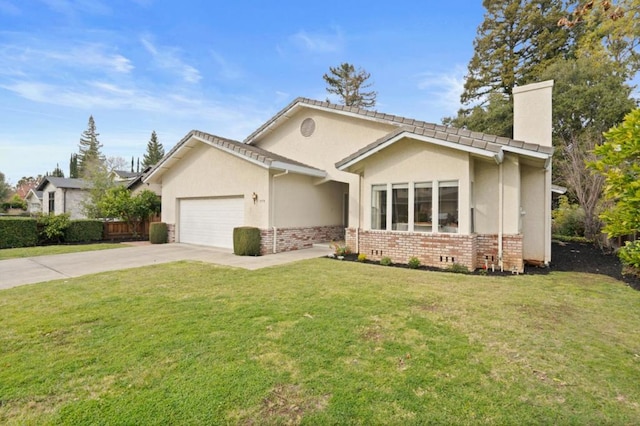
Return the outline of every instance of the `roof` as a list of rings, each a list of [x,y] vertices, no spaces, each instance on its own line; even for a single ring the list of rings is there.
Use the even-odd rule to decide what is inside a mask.
[[[179,142],[171,149],[159,163],[155,165],[143,179],[146,182],[150,180],[155,176],[160,175],[170,168],[175,162],[183,158],[184,154],[195,145],[194,141],[205,143],[211,146],[222,150],[235,156],[266,168],[287,171],[304,174],[317,177],[326,177],[326,172],[316,168],[265,150],[261,148],[196,130],[192,130]]]
[[[36,197],[37,199],[42,200],[43,196],[43,191],[38,191],[33,188],[31,188],[25,198],[25,199],[28,198],[31,193],[33,193]]]
[[[119,177],[123,179],[130,179],[135,178],[139,176],[139,173],[121,170],[114,170],[111,172],[115,174]]]
[[[333,112],[337,112],[341,114],[368,120],[390,124],[403,128],[405,132],[435,138],[455,144],[470,146],[480,146],[491,147],[495,145],[507,147],[519,150],[529,151],[549,155],[553,154],[553,148],[545,146],[493,135],[447,126],[440,125],[410,118],[349,106],[334,104],[328,102],[299,97],[275,115],[268,121],[246,138],[244,142],[248,144],[254,144],[293,115],[301,108],[309,108]],[[387,136],[393,138],[394,131]]]
[[[49,181],[53,185],[59,188],[72,189],[86,189],[90,187],[90,183],[82,179],[74,178],[63,178],[59,177],[45,176],[40,183],[36,189],[38,191],[43,191]]]

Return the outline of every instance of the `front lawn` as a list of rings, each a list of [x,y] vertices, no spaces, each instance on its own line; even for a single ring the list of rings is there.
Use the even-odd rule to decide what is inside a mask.
[[[255,271],[248,271],[192,262],[180,262],[22,287],[0,291],[0,424],[576,424],[637,424],[640,420],[640,293],[610,278],[596,275],[557,272],[548,275],[488,277],[417,271],[319,259]]]
[[[40,246],[4,249],[0,249],[0,260],[48,255],[53,255],[80,252],[102,250],[125,247],[127,246],[119,243],[97,243],[93,244],[60,245]]]

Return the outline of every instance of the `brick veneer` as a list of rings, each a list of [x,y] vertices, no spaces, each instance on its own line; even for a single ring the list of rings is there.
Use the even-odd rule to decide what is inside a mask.
[[[174,243],[175,241],[175,224],[167,224],[168,238],[167,242],[168,241],[170,243]]]
[[[295,250],[312,247],[313,244],[325,242],[343,240],[345,233],[345,228],[340,224],[335,226],[302,227],[288,228],[277,228],[276,243],[276,252],[282,252]],[[274,234],[273,229],[261,229],[261,254],[273,254],[273,244]]]
[[[490,266],[492,257],[494,263],[498,268],[498,235],[488,235],[430,234],[416,233],[360,230],[358,235],[359,243],[359,253],[364,253],[370,260],[379,260],[383,257],[388,257],[395,263],[407,263],[411,257],[417,257],[423,265],[445,268],[455,263],[464,265],[472,270],[483,267],[486,255]],[[521,272],[523,268],[522,253],[522,235],[503,235],[503,264],[504,270],[511,270],[514,266]],[[357,248],[356,229],[348,228],[345,234],[345,244],[355,250]]]

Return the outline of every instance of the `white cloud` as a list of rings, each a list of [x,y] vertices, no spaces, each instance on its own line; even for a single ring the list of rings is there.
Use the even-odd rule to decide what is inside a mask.
[[[88,13],[94,15],[108,15],[112,10],[103,2],[99,0],[40,0],[52,10],[56,12],[70,17],[74,16],[78,13]]]
[[[163,46],[159,49],[147,36],[141,38],[141,43],[145,48],[153,57],[157,65],[161,68],[178,74],[186,83],[198,83],[202,78],[201,74],[198,69],[186,63],[179,58],[179,53],[177,49]]]
[[[433,73],[429,72],[420,74],[416,77],[418,78],[417,88],[422,91],[426,92],[427,96],[425,98],[429,100],[429,104],[439,107],[445,113],[450,115],[456,113],[460,107],[460,97],[464,89],[464,78],[466,70],[463,66],[457,66],[449,72],[443,73]]]
[[[339,30],[337,30],[332,33],[312,33],[302,30],[290,37],[291,42],[300,49],[312,53],[334,53],[342,50],[344,45],[344,38]]]
[[[244,74],[242,70],[237,66],[228,61],[225,57],[214,51],[211,51],[211,55],[217,66],[216,70],[218,75],[222,78],[228,80],[235,80],[241,78]]]

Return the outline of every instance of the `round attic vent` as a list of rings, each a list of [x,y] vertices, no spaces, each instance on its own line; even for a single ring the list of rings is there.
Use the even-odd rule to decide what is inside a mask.
[[[307,118],[302,121],[300,128],[300,131],[302,135],[302,136],[307,137],[311,136],[314,133],[316,125],[314,120],[311,118]]]

